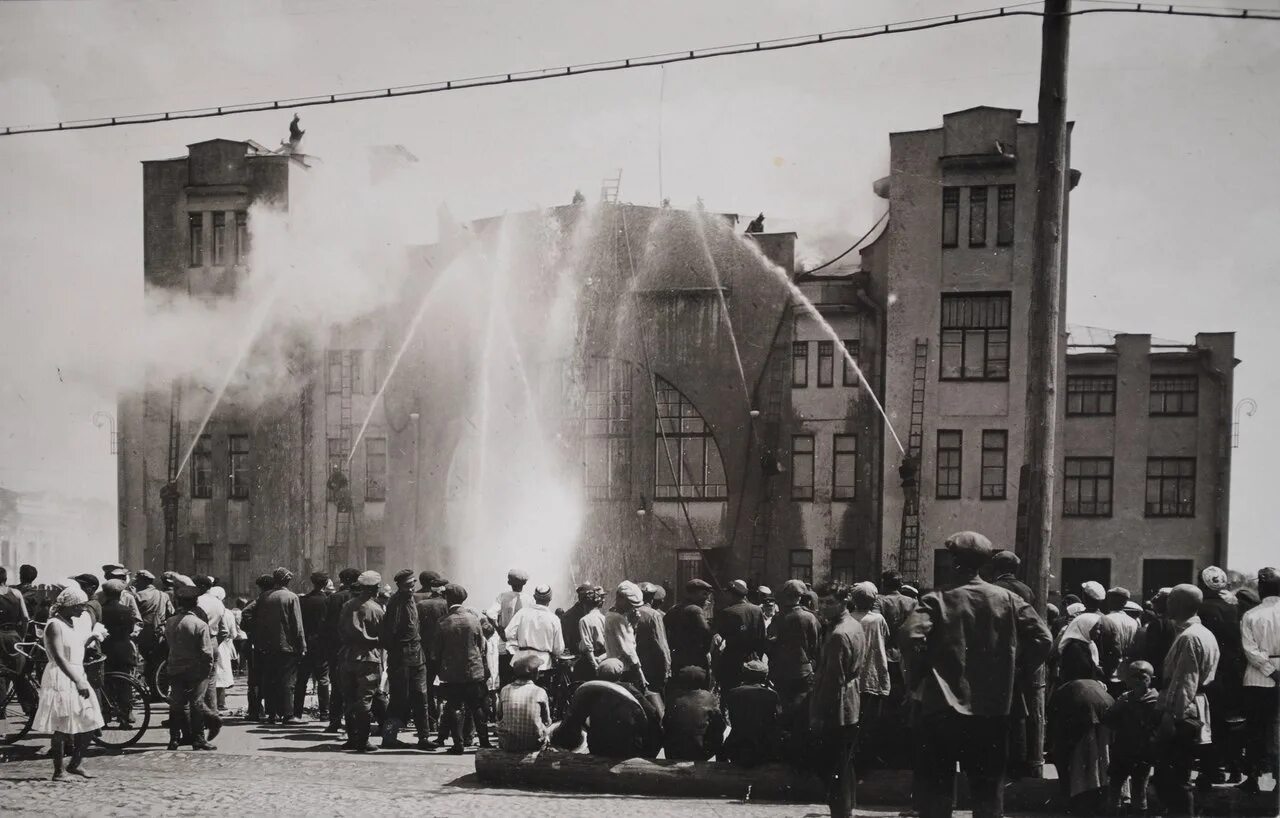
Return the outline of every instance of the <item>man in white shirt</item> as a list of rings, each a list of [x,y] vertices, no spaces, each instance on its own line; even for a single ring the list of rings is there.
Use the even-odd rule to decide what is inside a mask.
[[[1243,706],[1246,717],[1246,751],[1248,762],[1247,778],[1240,787],[1254,793],[1258,792],[1257,776],[1268,770],[1280,779],[1277,761],[1277,742],[1280,737],[1280,572],[1268,566],[1258,571],[1258,593],[1261,600],[1259,605],[1246,612],[1241,619],[1241,641],[1246,660],[1243,682]]]
[[[551,589],[546,585],[535,588],[532,604],[523,606],[512,616],[503,634],[507,642],[507,648],[513,663],[528,654],[537,657],[539,674],[552,669],[554,659],[565,652],[565,643],[559,618],[548,607],[552,594]]]
[[[510,590],[502,592],[498,595],[496,602],[498,610],[496,619],[497,629],[500,638],[504,638],[508,627],[516,613],[522,608],[534,602],[523,590],[528,580],[528,574],[521,570],[511,569],[508,573],[508,583]],[[505,644],[500,646],[498,670],[500,681],[503,686],[510,683],[514,678],[510,668],[511,654]]]

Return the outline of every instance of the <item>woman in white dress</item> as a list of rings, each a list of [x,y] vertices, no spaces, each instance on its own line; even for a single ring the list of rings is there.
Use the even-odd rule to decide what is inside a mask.
[[[44,645],[49,660],[42,675],[38,706],[33,725],[34,732],[52,734],[51,753],[54,766],[53,781],[62,780],[65,742],[71,741],[71,761],[66,767],[66,772],[89,778],[82,765],[84,751],[93,733],[104,725],[98,700],[87,679],[83,665],[86,643],[96,636],[90,618],[85,613],[88,597],[78,585],[72,584],[60,593],[56,601],[56,613],[49,619],[44,632]]]
[[[226,639],[218,644],[215,669],[216,703],[218,711],[225,711],[227,690],[234,685],[234,677],[232,663],[236,656],[235,641],[240,638],[239,629],[234,610],[224,608],[221,614],[222,624],[228,634]],[[221,603],[225,600],[225,589],[215,585],[209,593]],[[219,630],[218,623],[210,622],[210,630],[215,631]]]

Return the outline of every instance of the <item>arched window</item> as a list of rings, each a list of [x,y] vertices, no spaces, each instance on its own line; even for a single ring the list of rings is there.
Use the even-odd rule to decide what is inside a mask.
[[[719,449],[707,424],[694,405],[678,390],[660,377],[655,376],[657,400],[655,443],[655,499],[671,499],[722,500],[727,497],[727,482]]]

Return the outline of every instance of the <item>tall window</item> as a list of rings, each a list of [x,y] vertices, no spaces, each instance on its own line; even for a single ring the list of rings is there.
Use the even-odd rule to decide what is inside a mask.
[[[1010,246],[1014,243],[1015,211],[1015,186],[1011,184],[998,186],[997,232],[997,246]]]
[[[656,378],[658,433],[655,437],[656,457],[655,497],[660,499],[681,497],[687,499],[722,500],[727,497],[727,482],[719,449],[707,424],[694,405],[675,388],[660,378]]]
[[[833,481],[832,500],[853,500],[856,496],[857,459],[857,436],[850,434],[836,434],[833,440]]]
[[[792,435],[791,478],[791,499],[796,500],[812,500],[814,496],[814,462],[815,458],[814,439],[813,435]]]
[[[243,264],[247,262],[249,249],[248,244],[249,234],[248,236],[247,213],[242,211],[235,214],[236,222],[236,241],[235,260],[237,264]]]
[[[327,557],[328,567],[331,574],[335,574],[345,567],[351,567],[349,561],[349,554],[347,546],[329,546],[327,549]]]
[[[203,213],[190,213],[189,218],[189,243],[190,253],[189,264],[193,267],[204,266],[204,246]]]
[[[342,352],[339,350],[329,350],[326,355],[327,385],[327,392],[330,394],[340,394],[342,390]]]
[[[219,266],[226,264],[227,254],[227,229],[225,213],[221,212],[214,212],[213,219],[212,252],[213,256],[212,263]]]
[[[1145,512],[1147,517],[1195,517],[1195,472],[1196,462],[1194,458],[1148,457]]]
[[[1152,373],[1150,380],[1149,411],[1150,415],[1178,416],[1195,416],[1198,410],[1198,375],[1159,375]]]
[[[843,386],[858,386],[860,383],[857,373],[854,368],[849,362],[847,357],[842,357],[843,377]],[[846,340],[842,342],[849,357],[853,358],[861,369],[862,364],[860,356],[860,341],[856,340]]]
[[[250,573],[250,548],[248,544],[231,543],[229,547],[230,586],[227,590],[232,594],[249,595],[253,583]]]
[[[831,554],[831,564],[830,577],[833,581],[848,585],[852,584],[856,581],[854,551],[850,549],[832,549]]]
[[[385,501],[387,489],[387,442],[385,438],[366,438],[366,500],[375,501]]]
[[[1111,416],[1115,414],[1116,376],[1068,376],[1067,381],[1067,393],[1066,414],[1070,416]]]
[[[630,497],[632,392],[631,385],[632,371],[628,364],[610,359],[596,358],[591,361],[586,372],[585,419],[584,485],[588,499],[620,499]]]
[[[350,362],[351,380],[351,388],[352,394],[365,394],[364,385],[364,361],[365,355],[364,350],[349,350],[348,353]]]
[[[328,469],[325,481],[335,472],[346,474],[347,454],[345,439],[339,437],[329,437],[327,441],[327,455]],[[327,502],[339,502],[339,492],[334,490],[332,485],[327,482]]]
[[[944,380],[1007,380],[1009,372],[1010,298],[1009,293],[988,293],[982,294],[948,293],[942,295],[941,345],[942,349],[940,378]]]
[[[955,499],[961,497],[962,435],[960,430],[939,430],[937,434],[936,481],[936,498],[941,499]]]
[[[789,578],[800,580],[807,583],[811,583],[813,578],[812,570],[813,562],[813,555],[810,550],[790,550],[789,569]]]
[[[195,499],[208,499],[212,497],[212,455],[211,436],[203,433],[197,441],[192,455],[191,470],[191,496]]]
[[[832,387],[834,380],[834,343],[830,341],[819,341],[817,345],[817,387]]]
[[[944,187],[942,193],[942,247],[949,248],[958,246],[958,224],[960,187]]]
[[[1090,517],[1109,517],[1112,513],[1113,459],[1108,457],[1067,457],[1064,462],[1064,491],[1063,516]]]
[[[972,247],[977,246],[985,246],[987,242],[987,187],[983,186],[969,187],[969,236],[968,245]]]
[[[984,430],[982,434],[981,499],[1005,499],[1007,495],[1007,430]]]
[[[808,370],[809,346],[808,342],[793,342],[792,347],[792,388],[799,388],[808,387]]]
[[[364,548],[364,566],[366,570],[383,571],[385,564],[385,548],[378,546],[369,546]]]
[[[229,435],[228,439],[229,463],[229,470],[228,497],[235,499],[246,499],[249,495],[250,468],[249,463],[249,435]]]
[[[194,544],[194,554],[193,573],[199,576],[212,576],[214,572],[213,561],[213,547],[212,543],[204,542],[198,542]]]

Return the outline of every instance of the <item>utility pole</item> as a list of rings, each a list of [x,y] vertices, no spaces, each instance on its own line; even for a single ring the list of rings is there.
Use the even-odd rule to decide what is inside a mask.
[[[1045,0],[1042,30],[1042,53],[1038,108],[1039,117],[1036,162],[1037,195],[1033,231],[1033,261],[1028,336],[1025,448],[1027,486],[1023,489],[1027,499],[1026,580],[1034,595],[1039,612],[1044,616],[1050,575],[1056,457],[1057,394],[1061,324],[1062,266],[1064,251],[1064,214],[1067,186],[1066,145],[1067,134],[1066,111],[1070,0]],[[1037,673],[1034,702],[1028,720],[1029,760],[1033,775],[1042,775],[1045,697],[1043,668]]]

